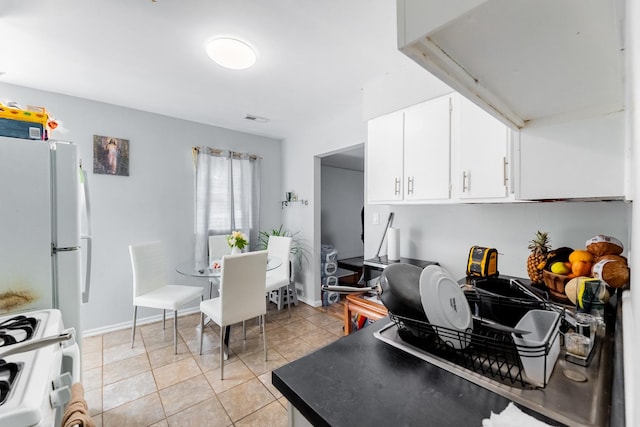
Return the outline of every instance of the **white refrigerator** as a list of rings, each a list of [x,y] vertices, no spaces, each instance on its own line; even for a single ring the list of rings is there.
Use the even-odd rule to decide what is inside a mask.
[[[38,141],[4,137],[0,137],[0,314],[55,308],[61,310],[65,327],[75,327],[79,341],[82,331],[81,304],[88,301],[91,257],[90,217],[88,213],[88,196],[85,174],[79,163],[77,146],[67,142]],[[81,222],[87,232],[81,236]]]

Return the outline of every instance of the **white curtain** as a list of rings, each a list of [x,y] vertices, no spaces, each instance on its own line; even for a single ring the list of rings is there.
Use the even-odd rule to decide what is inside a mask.
[[[208,262],[208,235],[229,234],[236,229],[248,235],[250,249],[255,248],[258,241],[259,225],[260,185],[260,158],[246,154],[200,147],[197,149],[195,190],[195,248],[194,253],[196,268],[204,268]]]

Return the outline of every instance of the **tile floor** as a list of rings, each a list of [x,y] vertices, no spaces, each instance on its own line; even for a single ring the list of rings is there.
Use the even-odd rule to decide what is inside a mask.
[[[243,341],[241,325],[234,325],[231,330],[229,359],[225,361],[224,380],[219,380],[219,329],[211,323],[205,326],[202,357],[199,353],[199,313],[180,317],[178,323],[178,355],[173,355],[173,322],[167,319],[167,329],[163,331],[161,321],[137,328],[135,348],[130,347],[130,329],[123,330],[83,339],[83,383],[90,414],[98,427],[119,426],[287,426],[287,401],[271,383],[271,371],[334,341],[343,335],[341,312],[335,309],[314,308],[301,302],[293,309],[290,319],[286,309],[279,312],[272,306],[267,317],[267,335],[268,361],[264,361],[262,339],[255,321],[247,325],[247,340]]]

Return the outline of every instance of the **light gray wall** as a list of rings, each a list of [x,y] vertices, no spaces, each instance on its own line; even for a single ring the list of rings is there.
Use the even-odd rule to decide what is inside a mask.
[[[393,226],[400,229],[400,255],[405,257],[436,261],[446,268],[455,279],[464,277],[469,250],[471,246],[495,247],[498,251],[498,268],[501,274],[527,278],[526,263],[529,252],[527,246],[537,230],[548,231],[553,248],[568,246],[576,249],[585,248],[586,240],[597,234],[604,234],[619,238],[624,245],[626,255],[630,242],[631,203],[617,202],[563,202],[541,203],[484,204],[406,206],[368,205],[365,214],[365,258],[374,256],[380,242],[389,212],[394,212]],[[375,211],[380,215],[380,225],[373,225],[372,221]],[[387,254],[385,244],[380,254]]]
[[[311,261],[300,271],[296,272],[295,278],[300,300],[315,306],[321,305],[320,278],[321,210],[321,156],[363,143],[366,139],[366,126],[362,119],[361,99],[357,98],[351,103],[337,103],[343,107],[330,116],[322,117],[317,123],[289,137],[283,141],[283,176],[284,188],[293,189],[299,196],[310,201],[308,206],[301,206],[294,209],[284,209],[283,220],[288,229],[295,232],[308,244],[311,254]]]
[[[363,172],[327,166],[321,166],[321,173],[321,237],[321,244],[332,244],[338,251],[338,258],[341,259],[362,256],[364,252],[364,247],[361,237],[361,211],[364,201],[364,176]]]
[[[168,247],[168,275],[172,282],[199,284],[196,279],[188,279],[175,272],[175,265],[193,257],[194,173],[191,146],[202,145],[253,153],[262,157],[261,206],[261,229],[267,229],[281,224],[281,143],[277,140],[171,118],[93,101],[4,84],[0,84],[0,98],[27,104],[45,106],[55,118],[61,120],[67,132],[54,131],[53,139],[74,141],[78,146],[89,180],[93,213],[93,235],[94,241],[93,278],[89,303],[83,306],[84,331],[88,331],[126,325],[132,320],[132,278],[128,249],[130,243],[161,239]],[[124,138],[130,140],[130,176],[126,177],[92,174],[92,138],[94,134]],[[140,309],[139,318],[158,315],[159,310]]]

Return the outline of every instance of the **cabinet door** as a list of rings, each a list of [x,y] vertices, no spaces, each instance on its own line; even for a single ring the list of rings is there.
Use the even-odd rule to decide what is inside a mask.
[[[505,198],[508,192],[507,179],[509,175],[508,151],[509,135],[510,130],[503,124],[468,100],[461,96],[457,96],[454,105],[455,124],[454,129],[455,163],[453,180],[455,197],[462,199],[477,198]]]
[[[368,121],[368,133],[366,165],[367,187],[368,203],[390,202],[402,200],[403,190],[403,128],[404,116],[402,111],[391,113]]]
[[[625,112],[619,112],[590,118],[546,125],[542,124],[531,125],[521,130],[520,152],[519,189],[515,196],[520,199],[567,199],[571,198],[620,199],[624,198],[625,174]]]
[[[416,105],[405,110],[404,167],[404,200],[409,201],[448,199],[450,195],[450,106],[451,98],[448,96]]]

